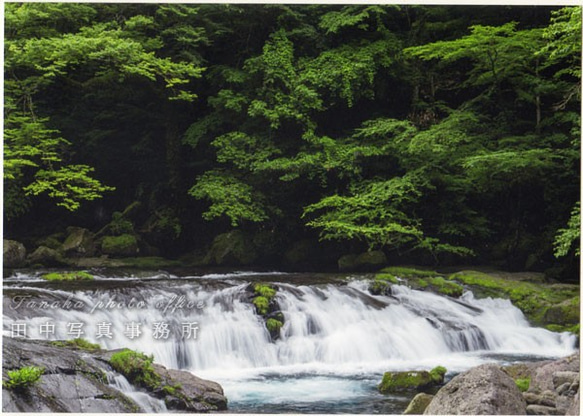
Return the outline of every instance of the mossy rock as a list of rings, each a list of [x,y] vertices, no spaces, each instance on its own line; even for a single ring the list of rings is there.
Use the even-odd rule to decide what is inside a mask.
[[[436,277],[430,277],[425,280],[432,289],[441,294],[457,298],[461,296],[464,290],[463,287],[456,283],[446,280],[443,277],[440,276]]]
[[[109,255],[113,257],[124,257],[135,256],[139,252],[137,239],[134,235],[128,234],[124,234],[119,236],[108,236],[103,238],[101,246],[103,253]]]
[[[431,402],[434,396],[426,393],[418,393],[411,401],[406,409],[403,414],[407,414],[422,415]]]
[[[444,367],[437,367],[429,372],[427,371],[390,372],[385,373],[381,382],[378,387],[380,393],[386,394],[391,393],[400,393],[414,391],[426,391],[442,383],[446,370]]]
[[[127,349],[111,355],[109,362],[114,369],[125,376],[131,382],[139,386],[152,390],[159,388],[161,384],[161,378],[155,371],[153,365],[153,356],[148,356],[142,353]]]
[[[43,279],[49,281],[73,281],[92,280],[94,279],[93,275],[83,271],[78,271],[76,272],[54,272],[43,275],[42,276]]]
[[[252,301],[256,308],[256,310],[258,314],[263,316],[267,314],[269,310],[269,306],[270,302],[266,297],[262,296],[257,296]]]
[[[489,296],[507,298],[522,311],[532,324],[541,326],[551,324],[562,325],[579,322],[579,289],[578,285],[560,284],[551,285],[535,283],[527,281],[520,281],[494,276],[478,271],[462,271],[448,276],[448,280],[455,280],[472,287],[472,291],[479,297]],[[548,312],[552,307],[557,307],[554,311]],[[562,317],[567,316],[567,321]]]
[[[427,277],[435,277],[441,275],[435,271],[430,270],[420,269],[410,267],[394,266],[389,266],[391,267],[386,267],[380,270],[380,273],[388,274],[394,276],[401,278],[405,278],[420,277],[422,278]]]
[[[221,234],[215,237],[210,249],[204,259],[205,263],[212,265],[224,266],[233,265],[249,265],[253,263],[257,260],[258,256],[257,250],[251,238],[238,229],[230,232]]]
[[[338,268],[342,271],[373,271],[378,270],[379,267],[387,263],[386,255],[381,251],[368,251],[357,255],[353,254],[342,256],[338,261]]]

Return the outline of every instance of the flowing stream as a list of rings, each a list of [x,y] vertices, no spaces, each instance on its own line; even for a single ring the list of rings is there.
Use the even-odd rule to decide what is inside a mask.
[[[126,347],[154,355],[155,361],[170,368],[189,370],[198,376],[221,383],[229,400],[229,412],[366,413],[401,413],[412,396],[382,395],[375,390],[385,371],[430,369],[440,364],[448,369],[448,376],[485,362],[507,362],[565,356],[575,351],[575,336],[530,327],[523,314],[508,301],[500,299],[476,299],[468,290],[459,300],[394,285],[391,296],[373,296],[368,290],[367,276],[340,276],[273,273],[236,273],[178,277],[167,273],[123,273],[104,275],[91,282],[51,283],[42,281],[35,273],[18,273],[4,280],[4,336],[14,336],[14,324],[25,324],[27,337],[45,339],[68,339],[80,336],[109,349]],[[255,313],[248,282],[270,282],[278,288],[276,299],[285,320],[278,340],[272,340],[262,318]],[[153,402],[143,406],[149,411],[166,411]]]

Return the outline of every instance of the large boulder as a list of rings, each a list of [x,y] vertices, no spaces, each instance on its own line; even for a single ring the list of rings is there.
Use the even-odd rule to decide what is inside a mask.
[[[76,227],[68,227],[68,236],[62,246],[62,251],[69,257],[92,257],[96,251],[96,246],[93,234],[87,229]]]
[[[437,367],[429,372],[425,371],[385,372],[382,380],[378,387],[379,391],[384,394],[391,393],[397,393],[411,391],[426,391],[443,383],[446,369],[442,367]]]
[[[425,410],[431,402],[434,396],[426,393],[419,393],[413,398],[406,409],[403,414],[412,414],[419,415],[423,414]]]
[[[33,252],[28,256],[28,260],[29,264],[36,266],[37,265],[48,267],[57,267],[67,265],[67,263],[60,252],[54,249],[44,246],[40,246]]]
[[[24,245],[16,241],[3,239],[3,267],[8,268],[14,268],[23,266],[26,258],[26,249]]]
[[[388,262],[386,256],[382,251],[368,251],[357,255],[354,254],[342,256],[338,261],[338,267],[340,271],[375,271],[379,269]]]
[[[207,264],[223,266],[232,265],[249,265],[256,261],[258,256],[256,248],[251,239],[240,230],[235,230],[230,232],[221,234],[215,237],[210,249],[205,258]]]
[[[136,403],[108,384],[104,372],[111,369],[96,358],[65,348],[58,348],[46,342],[21,340],[4,337],[3,342],[3,380],[8,380],[8,371],[14,371],[26,366],[33,366],[43,368],[44,372],[37,383],[25,389],[3,389],[2,409],[6,412],[63,412],[72,413],[89,412],[93,413],[136,412],[140,410]]]
[[[425,410],[424,414],[431,414],[435,415],[448,414],[453,415],[457,414],[478,415],[486,414],[491,415],[526,415],[526,403],[514,380],[494,364],[486,364],[474,368],[455,377],[439,391]]]
[[[101,248],[102,253],[115,257],[129,257],[136,256],[139,252],[138,242],[135,236],[131,234],[124,234],[117,236],[108,236],[103,238]]]
[[[2,407],[4,412],[85,413],[133,413],[148,410],[141,397],[138,403],[128,396],[127,389],[119,390],[113,386],[119,386],[115,379],[122,376],[115,373],[109,361],[116,352],[100,350],[89,344],[20,339],[3,337],[3,380],[9,380],[8,372],[31,366],[43,368],[44,371],[37,382],[24,388],[3,388]],[[165,411],[164,402],[168,409],[192,412],[204,412],[227,409],[227,402],[221,386],[214,382],[201,379],[188,372],[177,370],[168,370],[162,366],[154,364],[154,371],[161,377],[155,391],[140,389],[149,406],[161,411]]]
[[[169,409],[193,412],[206,412],[227,409],[227,401],[222,388],[218,383],[211,381],[202,379],[188,372],[169,369],[159,365],[153,364],[154,371],[162,378],[162,383],[170,386],[175,385],[181,386],[174,395],[170,395],[165,398],[166,404]]]

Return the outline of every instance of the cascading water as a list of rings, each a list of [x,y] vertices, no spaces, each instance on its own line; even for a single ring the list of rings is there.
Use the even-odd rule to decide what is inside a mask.
[[[70,291],[58,290],[22,275],[5,287],[4,334],[9,335],[13,323],[26,323],[29,338],[71,339],[71,322],[82,328],[82,337],[110,349],[126,347],[154,355],[156,362],[172,368],[189,370],[201,377],[217,381],[223,385],[231,411],[276,412],[396,412],[406,406],[407,398],[380,396],[375,389],[384,371],[426,369],[442,364],[453,373],[502,356],[514,358],[526,356],[552,357],[568,355],[574,351],[575,337],[568,334],[558,334],[530,326],[520,311],[505,299],[475,299],[470,291],[457,300],[393,285],[392,296],[374,296],[369,293],[367,281],[355,279],[345,284],[311,284],[275,283],[278,287],[276,299],[286,320],[279,339],[272,341],[263,321],[249,300],[248,282],[258,278],[291,282],[293,276],[232,274],[207,276],[203,278],[170,278],[166,274],[148,280],[104,279]],[[41,334],[48,321],[55,324],[54,334]],[[57,307],[39,308],[41,300],[57,303]],[[70,308],[63,307],[67,299]],[[71,307],[77,301],[79,308]]]

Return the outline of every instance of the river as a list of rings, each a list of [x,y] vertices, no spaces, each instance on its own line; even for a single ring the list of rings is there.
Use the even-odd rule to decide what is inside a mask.
[[[188,370],[200,377],[220,382],[229,401],[229,411],[235,413],[402,413],[412,395],[381,395],[375,390],[385,371],[428,370],[440,364],[448,369],[448,376],[485,362],[511,363],[526,360],[562,357],[574,353],[576,340],[570,333],[559,334],[530,326],[522,313],[505,299],[477,299],[468,290],[459,300],[394,285],[391,296],[374,296],[368,290],[369,275],[347,275],[269,272],[185,273],[114,271],[93,271],[97,279],[86,282],[45,282],[38,272],[20,271],[4,279],[4,336],[21,335],[14,330],[25,331],[28,338],[51,339],[68,339],[79,336],[108,349],[127,347],[153,355],[156,362],[171,368]],[[249,282],[269,282],[278,288],[276,297],[285,321],[279,339],[273,341],[250,301],[251,294],[247,289]]]

